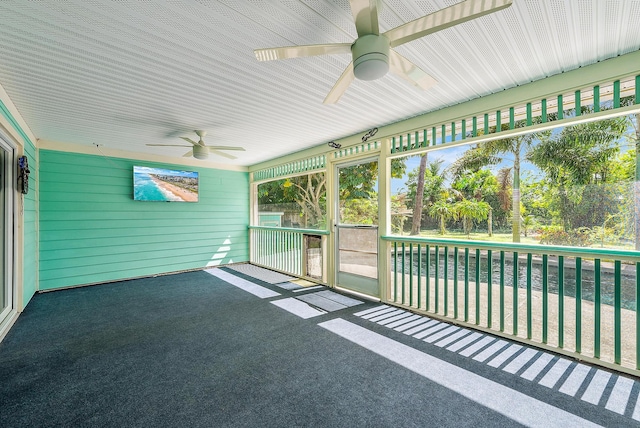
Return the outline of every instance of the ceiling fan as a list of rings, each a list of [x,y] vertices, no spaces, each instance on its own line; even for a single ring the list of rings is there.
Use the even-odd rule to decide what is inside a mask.
[[[381,78],[389,71],[404,79],[418,88],[427,89],[436,83],[435,79],[392,49],[406,43],[453,26],[509,7],[514,0],[467,0],[404,24],[380,34],[378,22],[378,5],[381,0],[349,0],[356,27],[358,38],[352,43],[340,43],[257,49],[253,51],[258,61],[265,61],[330,54],[352,54],[352,60],[324,100],[323,104],[332,104],[336,103],[354,79],[373,80]]]
[[[207,146],[202,138],[206,135],[206,131],[200,130],[196,130],[195,132],[200,139],[196,142],[187,137],[179,137],[191,144],[193,146],[166,144],[145,144],[148,146],[180,147],[188,147],[193,148],[182,156],[184,157],[189,157],[193,156],[194,158],[203,160],[208,158],[210,153],[213,154],[231,159],[236,159],[236,157],[226,153],[222,152],[222,150],[244,151],[245,149],[241,147],[229,146]]]

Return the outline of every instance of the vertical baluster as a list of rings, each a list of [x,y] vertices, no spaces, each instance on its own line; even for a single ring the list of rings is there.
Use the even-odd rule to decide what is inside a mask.
[[[466,119],[462,119],[461,124],[461,138],[462,140],[466,139]]]
[[[444,293],[443,297],[444,301],[444,316],[448,316],[448,248],[446,245],[443,250],[444,268],[443,277],[444,275],[443,287],[444,285],[443,293]]]
[[[398,289],[398,267],[397,246],[397,241],[394,241],[393,244],[394,266],[394,274],[393,285],[394,289],[393,296],[393,301],[397,303]]]
[[[438,313],[439,309],[439,247],[435,246],[434,260],[435,264],[435,280],[434,301],[434,313]]]
[[[526,270],[527,282],[526,286],[527,298],[526,306],[527,314],[527,338],[530,339],[532,338],[532,254],[528,252],[527,257],[527,265]]]
[[[513,335],[518,336],[518,253],[513,251],[513,299],[512,303],[513,321]]]
[[[476,249],[475,254],[475,262],[476,260],[475,267],[475,324],[478,325],[480,324],[480,268],[481,264],[480,253],[480,249]]]
[[[457,245],[454,249],[454,258],[453,267],[454,271],[453,276],[453,289],[454,297],[453,295],[454,307],[454,319],[458,319],[458,255],[459,251]]]
[[[532,105],[530,102],[526,104],[526,124],[527,126],[531,126],[532,124]]]
[[[492,327],[492,250],[487,250],[487,283],[488,287],[487,292],[487,327],[490,328]]]
[[[403,241],[401,248],[402,255],[401,256],[401,274],[402,272],[401,281],[401,304],[405,305],[405,287],[406,283],[405,266],[405,244]]]
[[[455,141],[456,135],[455,126],[455,122],[451,122],[451,142]]]
[[[563,95],[558,95],[557,100],[557,119],[559,120],[563,119],[564,114],[563,105]]]
[[[432,127],[432,132],[431,136],[432,142],[432,146],[435,146],[437,143],[436,126]]]
[[[425,310],[429,312],[430,306],[430,282],[431,284],[430,275],[430,246],[425,244],[425,276],[426,280],[425,297]]]
[[[417,281],[418,279],[417,286],[417,308],[420,309],[421,305],[421,293],[422,283],[421,285],[422,271],[421,266],[422,262],[421,257],[421,245],[417,243]]]
[[[505,308],[504,304],[505,298],[504,294],[505,288],[505,255],[504,251],[500,251],[500,274],[499,272],[500,280],[499,278],[500,284],[500,297],[499,295],[500,303],[500,332],[504,332],[504,322]]]
[[[472,137],[476,137],[477,135],[477,116],[473,116],[472,119]]]
[[[594,112],[599,112],[600,110],[600,87],[599,85],[595,85],[593,89],[594,108]]]
[[[484,135],[488,135],[489,133],[489,116],[487,112],[485,115],[484,113]]]
[[[619,80],[613,82],[614,96],[613,102],[614,104],[614,108],[620,108],[621,104],[621,85]]]
[[[411,242],[409,245],[409,306],[413,306],[413,245]]]
[[[446,143],[446,125],[443,124],[441,127],[441,142],[442,144]]]
[[[501,111],[499,110],[497,110],[496,115],[496,132],[501,132]]]
[[[582,284],[582,261],[581,257],[576,257],[576,291],[575,293],[576,297],[575,301],[576,305],[575,317],[576,327],[575,331],[576,339],[576,352],[581,354],[581,323],[582,319],[581,315],[582,307],[582,292],[581,288]]]
[[[558,256],[558,347],[563,349],[564,345],[564,256]]]
[[[617,364],[621,364],[621,295],[621,260],[615,260],[614,265],[614,362]]]
[[[542,261],[542,343],[547,343],[548,339],[547,335],[548,333],[548,255],[544,253]]]
[[[600,358],[601,344],[601,259],[595,259],[594,274],[594,358]]]
[[[509,112],[509,129],[515,129],[515,109],[514,107],[510,107]]]
[[[575,93],[575,101],[574,99],[576,113],[576,117],[581,116],[581,92],[580,90],[576,90]]]
[[[548,121],[547,114],[547,101],[546,99],[542,99],[541,102],[541,115],[542,123],[546,123]]]
[[[469,315],[469,303],[468,299],[469,293],[469,248],[465,248],[464,272],[464,321],[468,323]]]

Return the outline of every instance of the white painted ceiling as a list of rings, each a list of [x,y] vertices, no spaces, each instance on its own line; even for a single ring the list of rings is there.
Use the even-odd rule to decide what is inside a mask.
[[[256,48],[325,43],[350,43],[357,37],[348,0],[161,0],[137,1],[81,0],[4,0],[0,2],[0,82],[38,140],[67,143],[180,158],[188,148],[148,147],[144,144],[181,144],[180,135],[196,138],[193,129],[206,129],[208,145],[239,145],[247,149],[234,162],[213,156],[208,160],[246,166],[431,111],[640,49],[640,0],[515,0],[510,8],[403,45],[396,50],[437,79],[437,86],[422,92],[391,74],[372,82],[355,81],[336,105],[322,105],[324,98],[352,58],[347,54],[258,63],[252,51]],[[384,0],[380,20],[381,32],[459,2],[455,0]]]

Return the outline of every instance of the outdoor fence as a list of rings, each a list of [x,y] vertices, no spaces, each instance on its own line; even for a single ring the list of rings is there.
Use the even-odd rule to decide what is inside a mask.
[[[640,319],[637,313],[640,296],[640,255],[633,251],[544,246],[388,236],[382,239],[388,243],[391,267],[391,279],[386,293],[390,303],[444,318],[460,324],[467,324],[521,340],[536,342],[548,348],[607,365],[635,370],[640,369]]]

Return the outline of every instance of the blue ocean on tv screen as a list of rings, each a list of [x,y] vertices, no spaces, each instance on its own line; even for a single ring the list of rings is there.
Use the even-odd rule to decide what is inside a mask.
[[[134,165],[134,200],[143,201],[177,201],[181,202],[188,201],[193,202],[197,201],[197,185],[198,173],[189,171],[179,171],[156,168],[140,167]],[[189,195],[196,200],[187,199],[169,190],[176,187],[166,183],[165,179],[170,178],[174,181],[179,181],[181,177],[195,182],[195,191]]]

